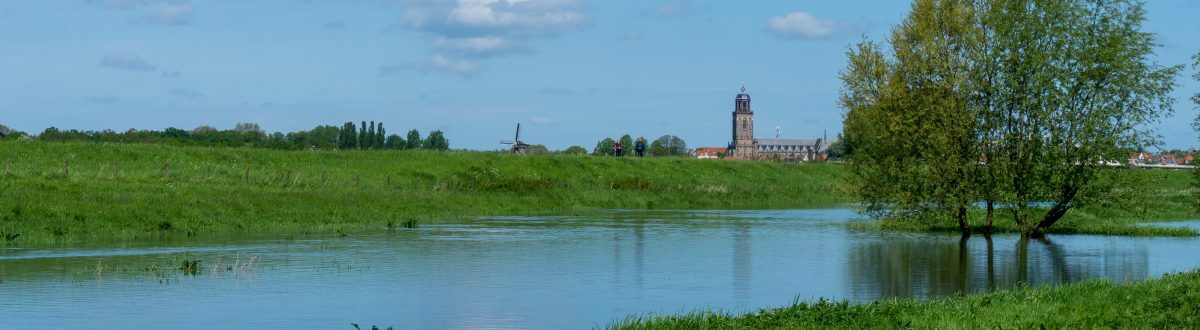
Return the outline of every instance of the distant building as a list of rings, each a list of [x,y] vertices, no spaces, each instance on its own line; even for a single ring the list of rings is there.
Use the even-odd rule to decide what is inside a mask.
[[[716,159],[721,158],[722,154],[727,153],[727,148],[715,147],[701,147],[693,150],[691,154],[693,158],[700,159]]]
[[[740,93],[735,96],[735,108],[733,112],[733,125],[732,129],[733,137],[727,148],[726,155],[731,158],[741,159],[772,160],[799,162],[826,159],[828,152],[828,148],[834,141],[824,138],[779,138],[777,133],[776,138],[769,138],[755,139],[753,133],[754,126],[753,119],[753,112],[750,106],[751,99],[743,85]]]

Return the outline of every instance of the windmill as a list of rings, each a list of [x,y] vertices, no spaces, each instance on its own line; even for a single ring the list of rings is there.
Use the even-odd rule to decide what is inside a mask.
[[[511,149],[513,154],[520,155],[526,155],[526,148],[530,145],[521,141],[520,138],[520,123],[518,123],[517,126],[516,134],[513,140],[504,140],[500,141],[500,145],[501,144],[511,145]]]

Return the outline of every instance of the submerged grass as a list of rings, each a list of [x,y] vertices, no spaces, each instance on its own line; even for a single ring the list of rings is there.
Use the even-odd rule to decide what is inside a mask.
[[[1116,183],[1105,194],[1069,211],[1064,217],[1047,231],[1051,234],[1086,234],[1132,236],[1168,236],[1181,237],[1200,236],[1197,231],[1189,228],[1143,225],[1148,222],[1168,222],[1200,219],[1195,212],[1198,203],[1193,196],[1196,192],[1191,171],[1152,169],[1115,169],[1113,173]],[[882,230],[924,232],[960,232],[956,222],[943,219],[919,219],[894,219],[879,221],[860,221],[849,224],[852,229],[863,230]],[[1020,232],[1009,211],[998,207],[994,212],[995,233],[1016,233]],[[969,211],[969,221],[974,231],[981,232],[985,221],[985,212],[977,208]]]
[[[0,244],[41,244],[83,241],[181,237],[236,233],[257,233],[277,236],[343,234],[386,228],[414,228],[421,224],[457,221],[477,216],[584,213],[602,209],[745,209],[831,207],[847,202],[832,186],[845,172],[836,165],[694,160],[677,158],[623,158],[559,155],[522,157],[477,152],[277,151],[260,149],[185,147],[163,145],[25,142],[0,142],[0,161],[11,164],[0,177]]]
[[[836,328],[845,329],[882,328],[963,329],[1132,328],[1162,329],[1167,328],[1191,328],[1200,325],[1200,270],[1119,286],[1107,280],[1095,280],[1055,287],[1021,287],[1016,289],[923,301],[912,299],[895,299],[859,304],[821,299],[814,302],[798,302],[790,306],[741,314],[735,314],[717,311],[699,311],[678,315],[634,315],[608,324],[605,329],[765,329],[788,328],[815,329]]]

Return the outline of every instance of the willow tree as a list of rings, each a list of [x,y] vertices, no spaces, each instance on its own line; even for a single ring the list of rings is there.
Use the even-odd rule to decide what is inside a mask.
[[[973,83],[970,73],[971,55],[979,36],[976,13],[968,0],[917,0],[905,20],[894,29],[890,39],[891,51],[886,53],[883,46],[869,41],[862,42],[849,52],[850,66],[840,74],[845,86],[841,95],[841,105],[847,110],[844,137],[855,149],[850,162],[857,194],[864,202],[865,210],[873,216],[895,218],[924,217],[947,217],[956,219],[962,235],[970,235],[967,216],[974,197],[972,190],[978,156],[975,147],[976,123],[969,102]]]
[[[1145,15],[1142,2],[1131,0],[917,0],[906,21],[897,28],[890,40],[893,56],[885,56],[880,45],[865,42],[849,53],[850,65],[843,73],[842,106],[848,110],[845,123],[847,139],[855,148],[851,163],[867,211],[881,211],[886,216],[939,215],[950,209],[965,235],[969,231],[965,212],[975,200],[987,201],[989,222],[993,202],[1007,207],[1022,234],[1040,236],[1087,196],[1101,191],[1097,180],[1105,163],[1124,159],[1124,151],[1158,143],[1150,127],[1171,112],[1173,80],[1182,67],[1164,67],[1153,62],[1154,35],[1140,31]]]
[[[1061,0],[1003,0],[984,2],[986,13],[982,22],[988,32],[990,48],[982,54],[985,67],[998,73],[989,81],[988,111],[998,122],[1001,149],[994,162],[1008,174],[1006,182],[997,183],[1008,190],[1006,203],[1022,233],[1040,237],[1078,203],[1081,196],[1095,193],[1100,187],[1096,180],[1104,164],[1125,159],[1125,151],[1159,143],[1151,127],[1172,112],[1174,80],[1183,66],[1164,67],[1153,62],[1154,35],[1140,30],[1146,17],[1142,2],[1130,0],[1079,1]],[[1036,209],[1032,202],[1047,202],[1049,209]]]

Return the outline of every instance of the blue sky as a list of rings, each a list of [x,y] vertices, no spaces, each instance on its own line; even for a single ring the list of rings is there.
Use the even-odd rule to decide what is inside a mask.
[[[349,121],[380,120],[390,132],[443,130],[454,148],[497,149],[501,139],[510,138],[517,122],[523,123],[523,140],[559,149],[576,144],[590,149],[603,137],[679,135],[693,147],[726,145],[734,96],[743,80],[753,99],[757,136],[772,136],[777,126],[785,137],[836,136],[843,111],[835,105],[847,46],[863,36],[879,40],[907,14],[908,1],[693,1],[468,0],[450,1],[368,0],[230,0],[214,1],[132,0],[0,0],[0,124],[35,133],[49,126],[94,130],[193,128],[202,124],[231,129],[236,122],[256,122],[269,131],[292,131]],[[1200,1],[1149,1],[1146,30],[1158,34],[1159,62],[1184,65],[1200,47],[1200,22],[1194,20]],[[1176,115],[1159,125],[1168,149],[1200,146],[1190,123],[1198,111],[1185,98],[1200,88],[1189,76],[1178,79]]]

